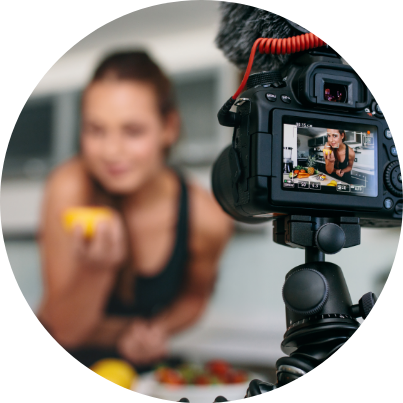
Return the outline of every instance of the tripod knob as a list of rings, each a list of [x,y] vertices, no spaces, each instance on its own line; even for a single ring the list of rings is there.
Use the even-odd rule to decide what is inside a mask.
[[[374,293],[370,292],[369,292],[362,296],[362,297],[357,305],[353,305],[351,308],[352,316],[356,318],[361,317],[364,319],[368,316],[375,304],[377,300],[377,299]]]
[[[294,312],[304,315],[312,315],[320,311],[327,301],[329,293],[329,287],[326,279],[319,271],[312,269],[301,269],[292,273],[287,278],[283,287],[282,293],[284,302],[287,308]]]
[[[332,223],[328,223],[323,225],[317,230],[315,238],[315,243],[319,250],[326,254],[333,254],[337,253],[345,246],[346,236],[342,228],[336,224]]]

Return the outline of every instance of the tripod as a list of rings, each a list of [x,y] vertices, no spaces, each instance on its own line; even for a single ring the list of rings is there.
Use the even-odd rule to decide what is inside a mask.
[[[287,328],[281,346],[282,351],[288,355],[276,361],[277,375],[277,382],[273,384],[257,380],[252,380],[246,393],[245,398],[268,392],[292,382],[318,366],[338,350],[353,334],[360,327],[356,318],[366,318],[377,300],[372,292],[363,295],[358,304],[353,305],[341,268],[333,263],[325,262],[325,254],[337,254],[341,249],[360,245],[361,230],[358,217],[322,217],[287,215],[275,219],[273,228],[274,242],[289,247],[305,248],[305,263],[294,268],[287,273],[282,292],[284,302],[286,306],[286,320]],[[223,402],[228,401],[220,395],[214,402]],[[183,402],[189,401],[183,398]]]

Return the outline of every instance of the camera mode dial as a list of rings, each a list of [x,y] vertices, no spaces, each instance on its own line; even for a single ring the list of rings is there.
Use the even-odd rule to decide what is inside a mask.
[[[286,85],[284,81],[280,72],[278,71],[264,71],[259,73],[251,74],[249,77],[246,84],[248,89],[253,88],[257,86],[272,87],[278,88]]]
[[[384,181],[387,188],[389,192],[398,197],[402,197],[402,176],[399,161],[392,161],[387,167],[384,174]]]

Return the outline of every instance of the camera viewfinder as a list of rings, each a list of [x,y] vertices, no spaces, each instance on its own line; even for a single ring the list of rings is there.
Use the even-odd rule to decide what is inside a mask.
[[[324,99],[327,101],[331,102],[346,103],[348,99],[348,89],[346,85],[335,83],[326,83],[325,81],[324,90]]]

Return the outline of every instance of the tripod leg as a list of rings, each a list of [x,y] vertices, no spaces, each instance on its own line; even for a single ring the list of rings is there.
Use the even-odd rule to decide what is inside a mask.
[[[302,357],[295,355],[296,356],[284,357],[280,358],[276,363],[277,371],[277,387],[285,385],[304,375],[316,367],[319,364]]]

